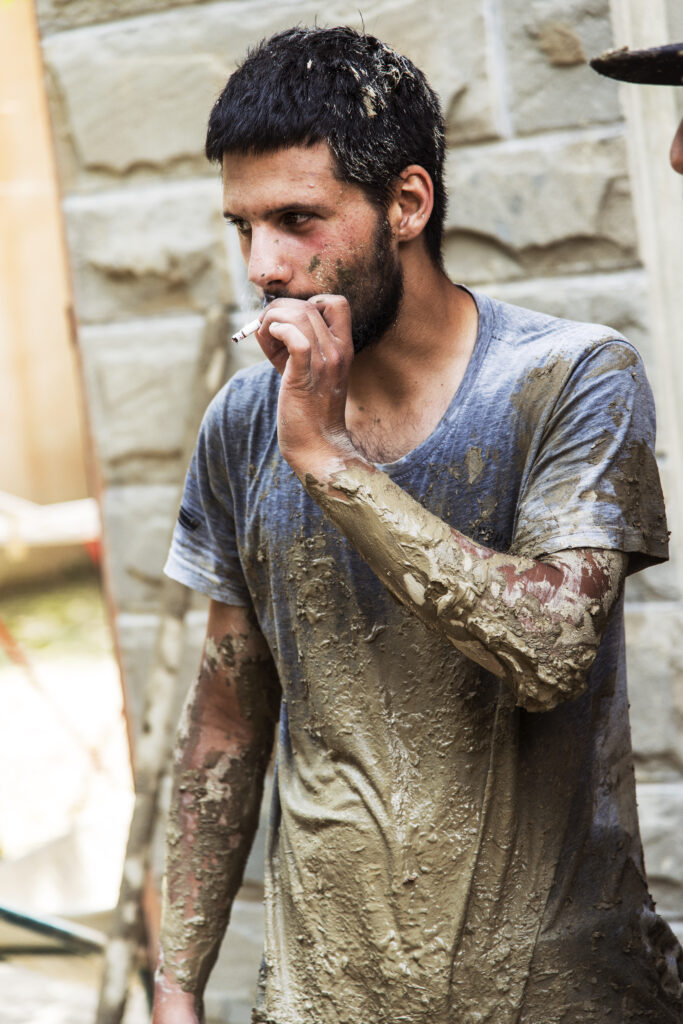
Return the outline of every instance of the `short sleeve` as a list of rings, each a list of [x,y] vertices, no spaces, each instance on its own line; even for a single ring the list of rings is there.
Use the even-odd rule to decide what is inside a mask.
[[[523,486],[517,511],[512,551],[535,557],[569,548],[596,547],[624,551],[629,556],[629,573],[668,558],[668,537],[664,504],[655,454],[655,415],[651,391],[640,356],[628,343],[615,339],[598,345],[576,362],[551,410]]]
[[[225,442],[225,426],[228,421],[230,384],[212,400],[203,419],[196,446],[186,477],[181,504],[164,572],[170,577],[223,603],[244,606],[250,605],[250,596],[245,582],[236,542],[234,498],[230,478],[229,454]]]

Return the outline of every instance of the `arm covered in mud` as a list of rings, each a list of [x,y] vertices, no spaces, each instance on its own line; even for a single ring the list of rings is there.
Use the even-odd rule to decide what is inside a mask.
[[[353,357],[348,303],[338,296],[316,296],[307,303],[279,299],[266,310],[257,337],[265,353],[282,376],[278,414],[278,436],[282,454],[329,519],[337,525],[395,597],[429,626],[443,633],[458,649],[509,684],[519,705],[534,711],[548,710],[581,694],[626,572],[627,556],[619,551],[590,548],[563,551],[541,559],[499,553],[478,545],[426,510],[354,448],[345,425],[345,407],[349,369]]]
[[[582,693],[610,613],[624,580],[627,556],[620,552],[591,549],[566,550],[540,560],[505,554],[475,544],[421,506],[386,475],[360,459],[349,459],[345,467],[336,471],[325,484],[308,475],[303,481],[309,493],[350,541],[394,596],[429,626],[443,633],[458,649],[509,684],[519,705],[533,711],[548,710]]]
[[[207,979],[214,964],[257,827],[264,777],[272,748],[280,697],[279,683],[271,657],[250,609],[212,601],[200,671],[185,703],[176,745],[173,775],[173,791],[167,835],[167,861],[162,913],[161,949],[155,989],[154,1024],[192,1024],[203,1019],[202,998]]]

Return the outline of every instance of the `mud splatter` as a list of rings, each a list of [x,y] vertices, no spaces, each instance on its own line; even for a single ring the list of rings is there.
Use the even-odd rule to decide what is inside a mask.
[[[480,477],[484,467],[483,458],[481,448],[477,447],[473,447],[467,450],[464,460],[465,466],[467,473],[469,485],[474,484]]]

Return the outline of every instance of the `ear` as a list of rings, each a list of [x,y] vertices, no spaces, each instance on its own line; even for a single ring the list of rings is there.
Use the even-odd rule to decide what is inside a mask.
[[[672,168],[680,174],[683,174],[683,119],[680,124],[672,142],[670,152],[670,161]]]
[[[433,208],[433,183],[429,174],[421,165],[410,165],[401,172],[396,182],[394,198],[389,213],[395,238],[400,242],[410,241],[419,236],[426,226]]]

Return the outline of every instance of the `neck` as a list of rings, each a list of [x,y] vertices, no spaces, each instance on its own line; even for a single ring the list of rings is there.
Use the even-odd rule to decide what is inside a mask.
[[[417,378],[425,380],[439,374],[455,361],[468,360],[476,339],[478,320],[476,306],[468,293],[454,285],[427,257],[423,247],[407,246],[400,254],[404,275],[404,293],[397,322],[378,341],[357,355],[351,367],[349,395],[358,401],[371,394],[383,393],[392,400],[400,400],[401,396],[414,387]]]

